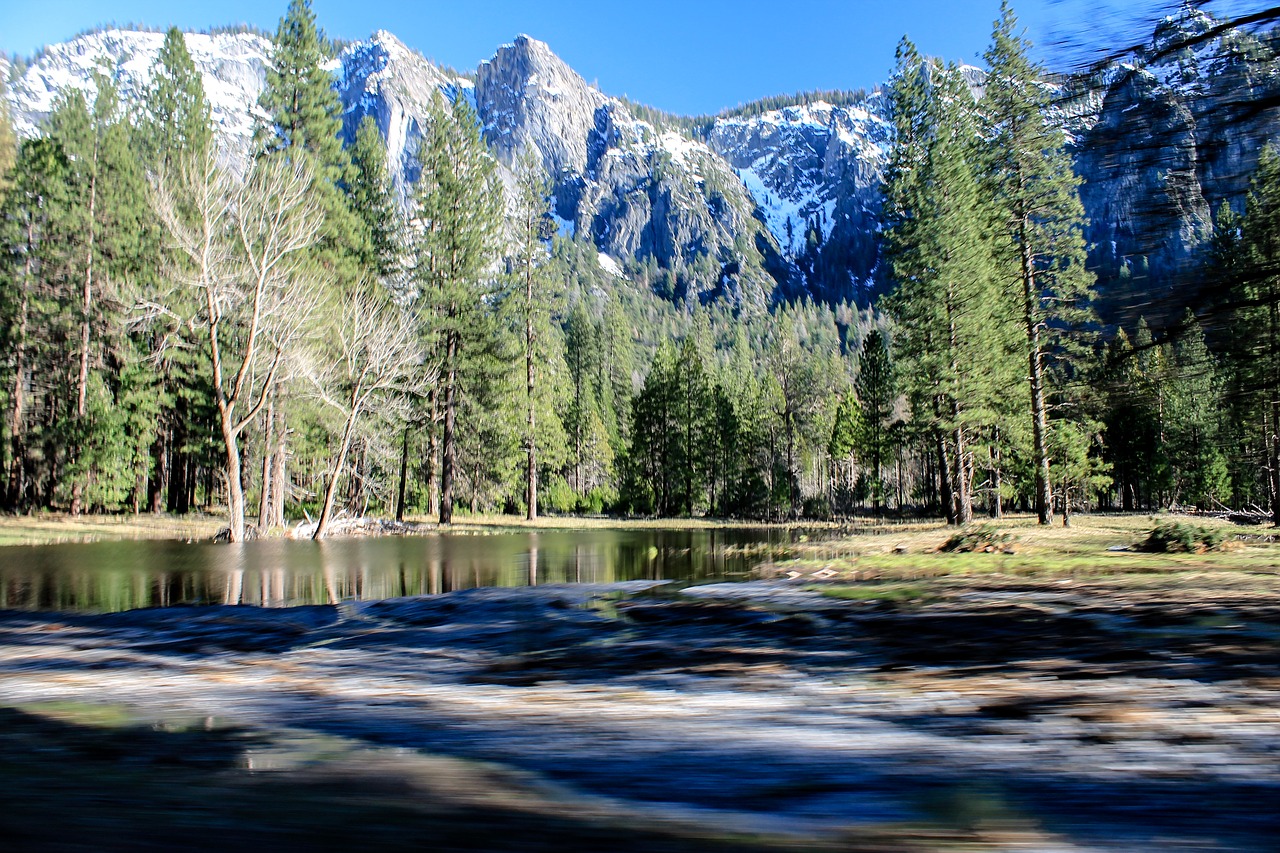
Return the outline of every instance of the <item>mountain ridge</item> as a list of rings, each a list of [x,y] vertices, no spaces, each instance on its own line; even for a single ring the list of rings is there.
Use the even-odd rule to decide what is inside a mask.
[[[344,136],[349,143],[364,116],[373,116],[386,142],[395,185],[404,199],[417,174],[416,153],[432,97],[467,97],[475,108],[486,141],[511,185],[511,169],[531,152],[550,178],[562,232],[590,242],[606,260],[676,302],[727,298],[739,307],[760,311],[776,300],[803,297],[866,305],[887,286],[880,261],[880,185],[892,140],[886,97],[879,87],[822,99],[819,93],[797,93],[800,103],[784,104],[788,96],[768,96],[710,117],[678,117],[607,94],[578,74],[545,43],[522,33],[466,75],[442,68],[384,29],[346,45],[328,65],[342,103]],[[1113,65],[1091,84],[1084,98],[1063,104],[1063,121],[1070,127],[1094,251],[1091,260],[1116,305],[1113,319],[1126,320],[1143,297],[1134,287],[1159,287],[1200,250],[1216,207],[1240,202],[1260,145],[1280,136],[1275,108],[1235,125],[1216,113],[1217,105],[1278,85],[1240,58],[1270,44],[1234,31],[1189,51],[1169,47],[1209,27],[1207,15],[1194,11],[1162,21],[1152,39],[1150,65],[1140,56]],[[35,135],[62,86],[92,90],[92,71],[100,55],[112,62],[123,97],[137,104],[163,35],[107,28],[46,48],[31,66],[13,69],[8,94],[18,135]],[[205,82],[218,134],[240,158],[248,156],[271,46],[260,34],[187,34],[188,48]],[[980,87],[982,70],[966,65],[971,87]]]

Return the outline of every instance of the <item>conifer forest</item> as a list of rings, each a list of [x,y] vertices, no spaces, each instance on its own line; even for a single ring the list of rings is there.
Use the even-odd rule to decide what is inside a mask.
[[[276,32],[248,166],[241,166],[219,145],[202,82],[179,30],[168,31],[142,104],[123,100],[104,66],[91,97],[67,88],[37,135],[20,138],[0,115],[0,505],[6,512],[131,513],[224,512],[233,542],[310,518],[320,539],[341,515],[453,519],[458,513],[587,514],[775,520],[853,516],[936,516],[958,525],[1015,511],[1062,523],[1075,511],[1195,507],[1280,523],[1280,153],[1269,146],[1197,240],[1203,248],[1164,280],[1193,285],[1196,298],[1118,317],[1107,294],[1140,287],[1147,260],[1100,253],[1082,202],[1077,153],[1063,127],[1063,92],[1072,88],[1037,63],[1011,8],[994,25],[979,86],[968,69],[923,55],[904,38],[886,89],[893,135],[882,187],[882,236],[874,297],[782,286],[762,305],[721,296],[728,266],[710,255],[677,264],[653,252],[614,274],[602,268],[590,234],[563,227],[544,166],[534,157],[498,163],[467,96],[436,97],[413,162],[416,181],[398,190],[379,127],[368,116],[344,146],[341,107],[326,65],[336,52],[305,0],[292,0]],[[1241,75],[1276,60],[1280,39],[1263,33],[1239,50]],[[815,219],[783,254],[800,272],[815,268],[804,247],[826,224]]]

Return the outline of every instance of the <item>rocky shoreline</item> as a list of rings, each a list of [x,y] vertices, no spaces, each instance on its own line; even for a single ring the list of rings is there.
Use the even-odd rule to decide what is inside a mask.
[[[706,585],[677,590],[656,582],[471,590],[438,596],[275,610],[241,607],[170,608],[98,616],[0,612],[0,691],[8,718],[0,742],[0,764],[30,783],[0,794],[0,833],[42,849],[130,849],[155,833],[192,849],[223,849],[200,833],[211,817],[127,794],[163,782],[248,804],[275,797],[270,819],[216,822],[225,839],[270,833],[278,849],[342,849],[345,821],[312,838],[307,817],[340,801],[354,827],[383,814],[386,850],[422,843],[413,827],[437,835],[436,849],[715,849],[1264,850],[1280,833],[1280,580],[1274,574],[1241,572],[1196,579],[1036,579],[984,576],[912,592],[864,585],[854,598],[836,598],[805,580]],[[110,814],[115,845],[91,832],[112,791],[123,800]],[[104,741],[114,766],[130,767],[123,782],[99,765]],[[41,780],[57,790],[59,804],[41,795]],[[118,717],[110,726],[93,716],[105,707]]]

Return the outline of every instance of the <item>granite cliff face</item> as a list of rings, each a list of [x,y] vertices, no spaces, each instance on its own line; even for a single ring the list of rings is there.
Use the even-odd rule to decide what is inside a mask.
[[[1280,137],[1280,64],[1275,61],[1275,47],[1250,34],[1230,29],[1220,36],[1209,33],[1216,22],[1200,11],[1190,10],[1164,20],[1144,55],[1106,71],[1095,96],[1096,111],[1076,136],[1077,171],[1082,179],[1081,194],[1090,223],[1087,235],[1109,319],[1131,323],[1144,314],[1157,324],[1176,318],[1186,305],[1202,298],[1185,274],[1208,248],[1213,220],[1225,203],[1240,211],[1262,148]]]
[[[402,196],[418,175],[416,154],[432,99],[438,95],[450,101],[461,93],[468,94],[473,86],[469,80],[446,73],[406,46],[393,35],[385,31],[377,31],[369,40],[355,43],[344,50],[334,66],[335,84],[343,106],[343,133],[349,143],[353,141],[361,121],[367,116],[373,116],[388,147],[388,161],[395,185]]]
[[[67,88],[81,89],[91,98],[95,91],[93,72],[100,67],[113,76],[125,103],[141,103],[152,78],[152,68],[165,38],[163,33],[113,29],[82,36],[50,47],[16,79],[9,79],[7,86],[15,130],[22,137],[35,135],[53,108],[59,92]],[[246,156],[248,152],[258,111],[257,102],[263,87],[271,49],[271,41],[249,33],[209,35],[191,33],[186,36],[187,48],[202,77],[217,133],[232,149]]]
[[[888,284],[880,260],[880,183],[892,140],[886,96],[877,91],[834,104],[822,101],[722,116],[701,127],[644,115],[590,85],[540,41],[522,35],[466,76],[440,69],[385,30],[346,48],[330,65],[349,141],[362,118],[373,115],[386,141],[394,181],[403,198],[417,176],[416,153],[433,96],[469,98],[508,186],[518,162],[530,155],[550,176],[562,232],[593,243],[603,268],[617,276],[642,272],[661,294],[676,301],[723,299],[755,311],[774,299],[802,296],[866,304]],[[1061,108],[1072,139],[1087,214],[1093,263],[1100,275],[1111,319],[1132,321],[1152,295],[1173,287],[1205,246],[1213,216],[1225,202],[1239,208],[1262,146],[1280,135],[1280,63],[1274,62],[1275,45],[1235,31],[1203,38],[1214,21],[1196,10],[1165,20],[1145,54],[1101,72],[1084,97]],[[127,102],[141,103],[163,35],[112,29],[51,47],[21,73],[6,73],[14,124],[20,135],[36,135],[59,90],[71,86],[92,93],[92,70],[105,60]],[[271,45],[252,34],[187,35],[188,48],[202,74],[219,134],[232,150],[247,159]],[[971,85],[980,88],[982,71],[968,68]],[[1167,310],[1181,311],[1177,297]]]
[[[892,139],[885,95],[875,92],[858,103],[840,107],[821,101],[774,110],[750,117],[716,119],[707,132],[708,145],[734,168],[754,199],[767,226],[801,276],[802,289],[817,297],[833,301],[866,296],[874,286],[878,266],[881,181]]]
[[[478,67],[474,97],[486,139],[498,160],[510,169],[528,155],[541,164],[552,181],[557,216],[576,234],[589,236],[600,252],[617,261],[655,265],[662,270],[663,294],[678,299],[725,297],[739,304],[763,307],[787,272],[776,242],[755,216],[755,203],[727,163],[703,143],[636,118],[624,104],[592,88],[543,43],[523,35]]]

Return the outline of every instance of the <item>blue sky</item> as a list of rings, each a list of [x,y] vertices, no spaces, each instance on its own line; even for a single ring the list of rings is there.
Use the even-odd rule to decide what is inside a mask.
[[[354,40],[385,28],[436,62],[470,70],[520,32],[542,40],[587,79],[609,94],[622,95],[679,114],[709,113],[766,95],[818,88],[868,88],[887,79],[897,41],[906,33],[927,54],[978,63],[999,8],[999,0],[649,0],[640,3],[609,0],[408,0],[312,0],[320,24],[330,35]],[[110,22],[198,28],[244,22],[273,30],[289,0],[2,0],[0,11],[0,52],[23,55],[89,27]],[[1156,8],[1160,0],[1124,3],[1119,0],[1015,0],[1015,10],[1052,65],[1080,57],[1083,45],[1109,42],[1132,23],[1135,8]],[[1227,0],[1216,4],[1225,8],[1259,4]]]

